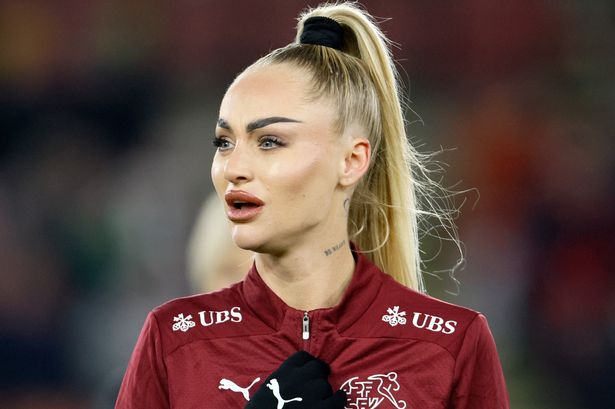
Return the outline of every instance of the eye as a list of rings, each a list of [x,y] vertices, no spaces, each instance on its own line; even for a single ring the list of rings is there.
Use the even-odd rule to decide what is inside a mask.
[[[266,136],[262,138],[259,141],[260,146],[265,150],[270,150],[276,147],[286,146],[285,145],[281,140],[275,137],[271,136]]]
[[[220,151],[224,151],[230,149],[231,142],[225,138],[216,136],[214,136],[212,140],[212,144]]]

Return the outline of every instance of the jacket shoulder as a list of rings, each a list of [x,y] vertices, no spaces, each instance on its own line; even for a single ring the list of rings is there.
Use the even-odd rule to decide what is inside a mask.
[[[172,315],[183,309],[198,310],[205,308],[206,309],[225,307],[231,304],[241,302],[241,297],[236,288],[242,283],[236,283],[226,288],[206,293],[197,294],[175,298],[165,302],[153,309],[153,313],[159,318],[170,314]]]
[[[385,274],[385,278],[378,294],[371,306],[358,322],[347,331],[347,336],[400,339],[415,342],[426,342],[436,344],[449,351],[452,356],[456,357],[463,342],[466,333],[475,319],[482,314],[477,311],[437,299],[426,294],[420,293],[398,283],[390,276]]]
[[[395,296],[400,300],[407,300],[412,303],[416,311],[434,316],[441,316],[450,320],[454,320],[459,324],[470,324],[480,312],[467,307],[462,306],[441,300],[426,294],[411,289],[400,284],[388,275],[383,285],[387,294]]]
[[[156,320],[166,355],[179,347],[197,341],[225,338],[256,335],[269,333],[273,330],[266,326],[262,322],[252,319],[241,293],[242,281],[217,291],[172,299],[153,309],[151,314]]]

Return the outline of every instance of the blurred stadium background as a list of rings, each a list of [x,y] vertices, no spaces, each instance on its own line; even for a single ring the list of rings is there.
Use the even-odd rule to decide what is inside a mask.
[[[209,174],[213,149],[210,142],[220,99],[237,72],[270,49],[285,45],[293,39],[296,13],[312,1],[116,0],[0,0],[0,408],[110,408],[147,310],[171,298],[193,293],[186,275],[186,246],[200,207],[212,189]],[[466,268],[456,274],[461,283],[460,291],[446,273],[427,277],[431,295],[485,312],[489,320],[502,358],[513,409],[615,408],[615,211],[614,124],[615,120],[615,3],[611,0],[518,0],[362,1],[372,14],[383,18],[382,29],[401,47],[394,50],[415,115],[409,112],[410,132],[422,151],[446,150],[438,158],[448,164],[445,183],[459,190],[469,189],[458,222],[467,257]],[[451,267],[456,255],[445,246],[430,271]],[[427,240],[426,251],[439,245]]]

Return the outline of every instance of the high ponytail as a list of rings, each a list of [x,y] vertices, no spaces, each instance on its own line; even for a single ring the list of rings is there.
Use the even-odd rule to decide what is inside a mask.
[[[444,218],[430,200],[426,187],[431,184],[420,156],[409,142],[406,133],[397,73],[387,39],[374,22],[371,16],[352,3],[326,4],[306,11],[299,18],[296,41],[287,46],[273,51],[256,62],[255,66],[284,63],[294,64],[312,74],[314,98],[326,97],[331,99],[339,110],[337,129],[341,134],[348,125],[360,124],[368,134],[372,150],[370,167],[356,187],[350,202],[348,225],[349,238],[381,269],[400,283],[418,291],[425,292],[419,248],[419,216],[423,214],[435,215],[440,221]],[[299,43],[305,20],[314,16],[324,16],[337,21],[343,28],[342,51],[322,46]],[[427,209],[420,209],[417,194],[426,193]]]

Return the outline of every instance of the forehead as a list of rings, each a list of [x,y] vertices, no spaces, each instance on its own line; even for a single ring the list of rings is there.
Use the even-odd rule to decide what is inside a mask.
[[[322,98],[315,100],[311,96],[311,90],[310,77],[306,71],[287,64],[276,64],[272,65],[250,68],[239,76],[231,86],[223,98],[220,109],[220,117],[232,121],[250,121],[256,118],[279,116],[291,117],[301,119],[315,115],[331,119],[333,111],[330,105]]]

